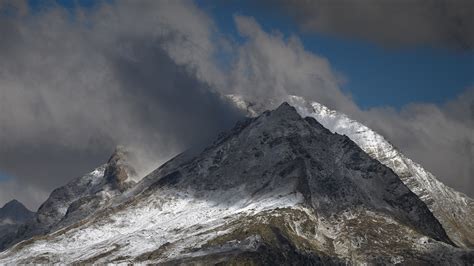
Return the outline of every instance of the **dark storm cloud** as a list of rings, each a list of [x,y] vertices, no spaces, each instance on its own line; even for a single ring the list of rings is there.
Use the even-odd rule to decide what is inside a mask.
[[[77,10],[73,17],[60,7],[51,7],[41,12],[32,14],[25,10],[0,17],[0,169],[14,177],[0,185],[0,201],[8,201],[12,196],[35,208],[53,188],[89,171],[106,161],[117,143],[127,145],[141,155],[143,167],[148,170],[164,160],[192,145],[206,141],[218,132],[231,125],[241,114],[226,102],[200,77],[215,70],[206,63],[212,55],[212,46],[209,41],[213,26],[206,16],[189,1],[118,1],[111,5],[100,5],[94,10]]]
[[[306,30],[349,37],[355,37],[371,41],[389,47],[412,45],[428,45],[461,49],[474,49],[474,1],[468,0],[403,0],[399,1],[387,0],[366,0],[362,1],[352,0],[282,0],[278,2],[284,10],[293,16],[296,21]],[[276,2],[268,1],[271,6]]]

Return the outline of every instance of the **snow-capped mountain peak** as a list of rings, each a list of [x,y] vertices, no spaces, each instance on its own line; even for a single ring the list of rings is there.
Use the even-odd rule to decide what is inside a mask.
[[[157,263],[180,264],[250,263],[269,264],[367,263],[405,263],[409,264],[428,263],[473,263],[473,253],[455,247],[440,224],[427,207],[400,179],[393,171],[372,158],[347,137],[331,132],[313,118],[300,116],[294,108],[283,103],[279,108],[241,122],[202,151],[192,155],[183,154],[172,159],[146,177],[130,190],[126,197],[71,226],[19,244],[0,254],[0,263]]]
[[[332,110],[317,102],[309,102],[298,96],[289,96],[280,100],[272,100],[267,103],[247,104],[243,97],[236,95],[230,95],[229,99],[237,104],[236,106],[247,112],[249,116],[254,116],[266,108],[282,101],[286,101],[293,105],[301,116],[314,118],[325,127],[335,133],[347,136],[369,155],[394,171],[410,189],[421,198],[441,223],[451,239],[459,246],[473,248],[474,244],[474,200],[442,183],[432,174],[421,166],[405,156],[380,134],[342,113]]]

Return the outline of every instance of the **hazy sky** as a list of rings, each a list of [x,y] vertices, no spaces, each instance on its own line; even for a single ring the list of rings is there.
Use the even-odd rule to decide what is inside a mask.
[[[318,101],[362,121],[383,135],[410,157],[438,176],[443,182],[469,195],[474,196],[474,3],[462,0],[426,1],[418,0],[396,4],[392,1],[246,1],[117,1],[32,1],[0,0],[0,205],[15,197],[34,210],[46,198],[52,189],[103,164],[117,144],[124,144],[139,152],[145,169],[149,170],[190,146],[205,143],[243,116],[221,96],[236,93],[255,100],[294,94]]]

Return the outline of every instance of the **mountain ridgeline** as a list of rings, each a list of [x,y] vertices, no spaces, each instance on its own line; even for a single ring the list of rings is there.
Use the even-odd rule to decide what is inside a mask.
[[[274,264],[292,265],[380,263],[385,264],[474,264],[474,254],[472,250],[460,248],[450,239],[443,226],[423,200],[414,193],[394,171],[369,155],[348,137],[330,131],[313,118],[300,116],[296,109],[284,102],[276,109],[242,121],[203,150],[198,152],[186,152],[175,157],[137,183],[127,180],[133,169],[124,166],[123,156],[112,156],[107,164],[55,191],[35,215],[43,230],[30,234],[40,236],[20,243],[0,254],[0,263],[154,263],[177,264]]]
[[[124,147],[119,146],[114,152],[107,163],[99,167],[92,172],[81,177],[75,178],[67,184],[54,190],[46,201],[41,205],[36,213],[31,215],[30,219],[24,221],[20,228],[13,234],[0,236],[3,244],[0,248],[4,249],[20,241],[39,235],[43,235],[71,225],[92,214],[106,205],[110,199],[120,194],[128,188],[133,186],[135,182],[129,178],[137,173],[128,162],[131,155]]]

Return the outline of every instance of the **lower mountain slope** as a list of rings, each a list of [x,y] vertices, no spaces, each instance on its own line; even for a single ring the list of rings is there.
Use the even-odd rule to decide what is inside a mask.
[[[316,264],[377,263],[438,264],[474,264],[474,253],[455,247],[440,224],[427,207],[400,179],[393,171],[368,155],[347,137],[332,133],[312,118],[302,118],[294,108],[285,103],[275,110],[237,124],[230,132],[222,136],[197,155],[182,154],[157,169],[124,194],[112,200],[113,203],[81,221],[49,234],[22,242],[0,254],[0,263],[119,263],[208,264]]]

